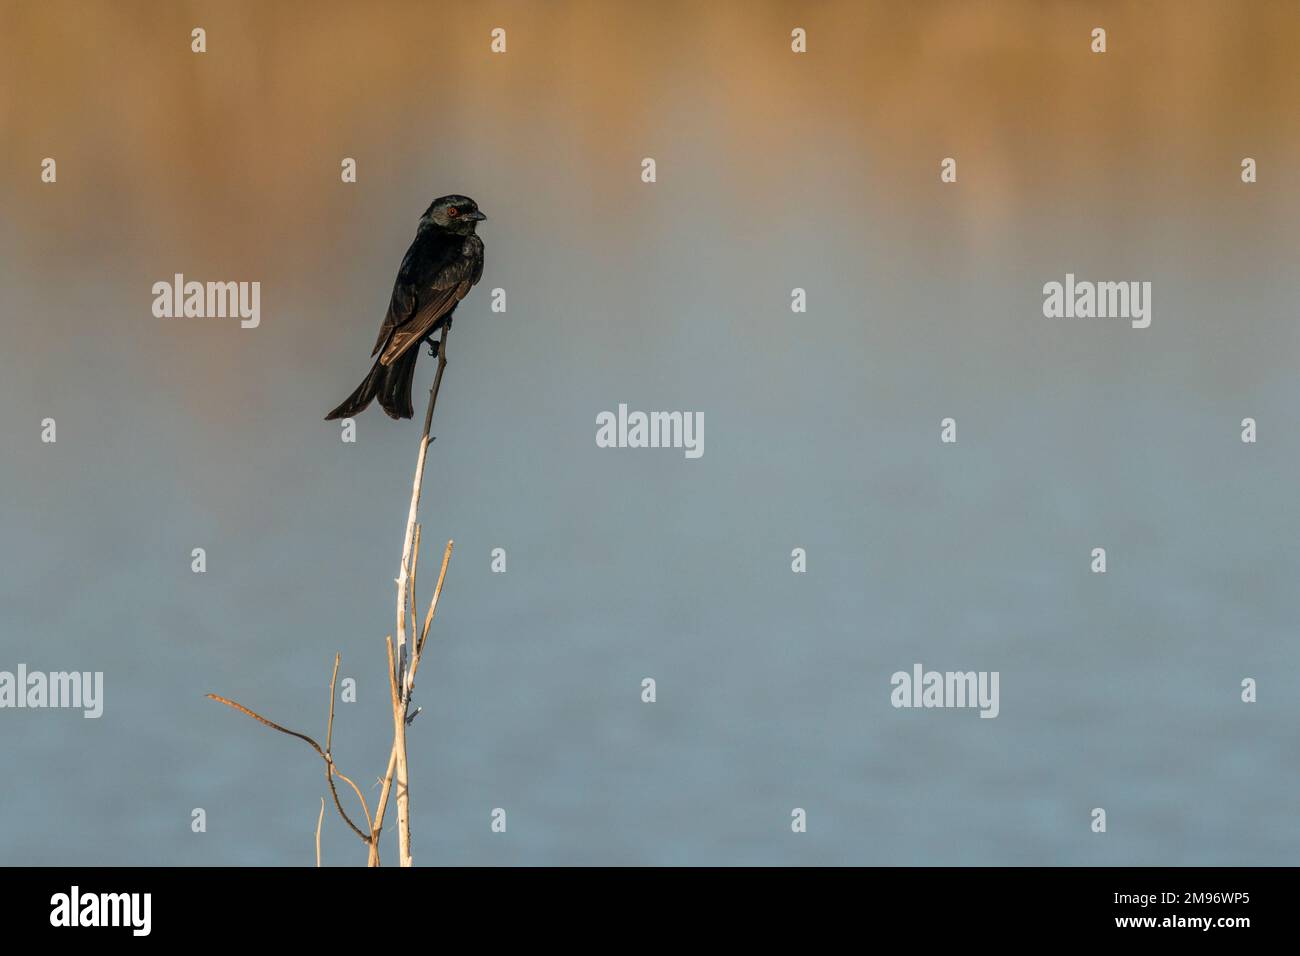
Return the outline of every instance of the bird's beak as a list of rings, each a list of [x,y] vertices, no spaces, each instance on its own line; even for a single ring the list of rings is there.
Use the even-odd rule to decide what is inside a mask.
[[[488,217],[480,211],[477,210],[469,214],[468,218],[475,221],[485,221]]]

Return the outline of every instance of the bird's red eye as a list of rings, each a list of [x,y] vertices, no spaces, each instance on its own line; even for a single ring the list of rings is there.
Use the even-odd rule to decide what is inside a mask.
[[[459,209],[455,207],[449,207],[447,211],[447,215],[452,218],[459,216]]]

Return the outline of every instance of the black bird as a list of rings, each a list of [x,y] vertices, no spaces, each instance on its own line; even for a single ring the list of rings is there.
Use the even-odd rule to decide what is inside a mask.
[[[325,417],[326,421],[358,415],[377,397],[385,412],[395,420],[414,416],[411,393],[419,342],[428,342],[431,356],[437,354],[438,343],[432,336],[450,323],[457,304],[481,278],[484,264],[484,244],[476,232],[477,223],[486,219],[473,199],[460,195],[447,195],[434,201],[420,220],[416,236],[402,262],[372,356],[379,355],[367,376],[349,397]]]

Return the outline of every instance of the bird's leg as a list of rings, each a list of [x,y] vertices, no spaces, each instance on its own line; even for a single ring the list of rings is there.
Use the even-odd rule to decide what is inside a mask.
[[[428,344],[430,349],[429,354],[432,357],[437,357],[439,349],[439,342],[434,337],[433,331],[423,340]],[[451,326],[452,318],[449,314],[438,328],[440,329],[444,326],[449,333]]]

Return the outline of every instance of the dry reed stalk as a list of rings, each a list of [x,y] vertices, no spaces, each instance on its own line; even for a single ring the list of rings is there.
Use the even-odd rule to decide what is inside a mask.
[[[338,769],[331,752],[337,678],[341,657],[337,653],[329,687],[330,692],[325,748],[309,736],[289,729],[228,698],[211,693],[206,696],[236,710],[270,728],[305,741],[323,759],[330,793],[339,816],[368,847],[367,865],[380,866],[378,845],[388,804],[396,786],[396,795],[400,866],[412,866],[410,831],[409,773],[405,730],[419,710],[409,712],[415,677],[441,595],[454,543],[447,541],[437,583],[421,629],[417,628],[418,618],[415,593],[421,529],[416,521],[428,448],[432,441],[429,433],[446,362],[447,324],[443,327],[438,350],[439,361],[430,392],[413,483],[397,588],[396,624],[397,642],[395,651],[392,634],[386,638],[387,660],[394,731],[388,764],[382,780],[381,792],[373,818],[364,796],[355,783]],[[349,784],[360,802],[367,829],[362,830],[344,810],[335,783],[335,777]],[[324,798],[316,829],[316,860],[320,867],[320,836],[324,813]]]

